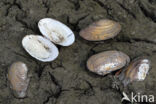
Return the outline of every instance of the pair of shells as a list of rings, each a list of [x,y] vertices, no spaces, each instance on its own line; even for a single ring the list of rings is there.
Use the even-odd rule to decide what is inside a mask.
[[[28,35],[23,38],[22,43],[23,46],[26,51],[33,57],[41,61],[46,62],[52,61],[56,59],[59,53],[58,49],[53,43],[63,46],[69,46],[74,43],[75,39],[74,33],[73,33],[71,29],[64,24],[56,20],[49,18],[44,18],[39,21],[38,26],[40,31],[43,35],[44,37],[37,35]]]
[[[106,51],[92,56],[88,59],[87,64],[87,68],[91,71],[99,75],[105,75],[114,71],[116,71],[123,67],[127,64],[128,65],[130,61],[130,60],[129,56],[122,52],[118,51]],[[122,71],[120,75],[119,74],[119,79],[122,81],[125,86],[129,83],[133,81],[141,81],[145,79],[147,73],[148,73],[150,66],[150,61],[148,59],[144,58],[140,58],[131,62],[129,66],[123,70]]]
[[[26,93],[29,83],[29,77],[27,77],[28,68],[27,67],[25,63],[21,62],[17,62],[13,63],[10,67],[8,71],[8,79],[10,87],[11,88],[13,93],[15,97],[19,98],[23,98],[26,97]]]

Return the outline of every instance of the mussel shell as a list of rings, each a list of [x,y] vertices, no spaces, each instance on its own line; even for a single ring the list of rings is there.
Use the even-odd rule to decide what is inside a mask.
[[[21,62],[16,62],[14,63],[10,66],[10,67],[8,71],[8,78],[10,86],[10,87],[12,90],[15,97],[20,98],[24,98],[26,95],[27,88],[29,83],[29,78],[27,76],[28,69],[25,63]]]
[[[80,31],[80,36],[85,39],[91,41],[97,41],[109,39],[114,37],[119,33],[121,29],[121,25],[118,23],[114,21],[106,19],[102,19],[104,20],[100,20],[96,22],[95,22],[88,27]]]
[[[122,80],[122,81],[125,87],[126,86],[131,82],[134,81],[143,81],[145,79],[148,72],[150,68],[150,63],[149,59],[145,58],[138,58],[134,60],[133,60],[128,67],[124,70],[123,70],[119,76],[119,79]]]
[[[51,42],[47,39],[41,36],[37,35],[28,35],[24,37],[22,41],[22,44],[25,50],[33,57],[41,61],[46,62],[52,61],[56,59],[59,53],[58,48]]]
[[[129,63],[130,60],[129,55],[128,57],[125,53],[118,51],[104,51],[106,52],[102,52],[94,55],[89,58],[87,62],[87,68],[91,71],[100,75],[105,75],[112,72],[113,71],[117,70],[123,67],[128,63]]]
[[[44,18],[40,20],[38,24],[39,29],[40,31],[43,35],[54,43],[57,44],[64,46],[68,46],[74,43],[75,39],[74,33],[73,33],[71,29],[64,24],[54,19],[50,18]]]

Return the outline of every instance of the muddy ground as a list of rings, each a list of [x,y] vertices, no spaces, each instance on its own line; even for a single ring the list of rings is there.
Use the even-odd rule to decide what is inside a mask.
[[[0,104],[121,104],[122,94],[123,90],[129,97],[132,92],[156,96],[156,0],[0,0]],[[118,85],[119,89],[113,87],[113,82],[118,82],[116,78],[113,77],[113,73],[103,77],[90,72],[86,69],[86,60],[92,55],[107,50],[117,50],[125,52],[132,60],[137,57],[142,56],[147,56],[151,61],[152,67],[147,77],[144,81],[131,83],[125,88],[122,87],[122,83]],[[28,34],[40,34],[37,24],[39,20],[46,17],[50,17],[58,20],[64,23],[72,29],[76,37],[76,42],[72,46],[66,47],[62,47],[58,46],[60,52],[59,56],[55,61],[48,63],[40,62],[33,58],[22,48],[21,41],[24,36]],[[100,42],[90,42],[83,39],[79,36],[79,31],[93,22],[100,19],[105,19],[105,18],[117,21],[122,25],[122,30],[116,38]],[[7,70],[11,63],[16,61],[23,61],[28,65],[31,78],[27,93],[27,97],[24,99],[18,99],[13,96],[9,88],[7,81]],[[124,102],[124,104],[128,104],[128,102]]]

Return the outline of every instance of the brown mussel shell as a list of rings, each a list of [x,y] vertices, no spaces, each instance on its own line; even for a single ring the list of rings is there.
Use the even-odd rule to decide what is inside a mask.
[[[109,39],[114,37],[119,33],[121,29],[121,25],[117,22],[111,20],[105,19],[101,19],[103,20],[100,20],[96,22],[95,22],[88,27],[80,31],[80,36],[85,39],[91,41],[97,41]]]
[[[125,86],[126,86],[133,81],[143,81],[145,79],[148,72],[150,68],[150,61],[146,58],[138,58],[134,60],[133,60],[128,67],[124,70],[123,70],[119,76],[119,78],[122,82],[124,85]]]
[[[27,76],[28,69],[25,63],[21,62],[17,62],[13,63],[10,67],[8,71],[8,78],[11,90],[12,90],[13,94],[16,98],[24,98],[26,95],[27,88],[29,83],[29,78]]]
[[[102,52],[92,56],[88,59],[87,63],[87,67],[90,71],[100,75],[105,75],[112,72],[113,71],[117,70],[123,67],[128,63],[129,63],[130,60],[129,55],[128,57],[125,53],[118,51],[104,51],[106,52]]]

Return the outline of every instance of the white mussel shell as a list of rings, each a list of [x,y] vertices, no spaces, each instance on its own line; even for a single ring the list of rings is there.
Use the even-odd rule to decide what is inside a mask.
[[[73,33],[71,29],[64,24],[54,19],[48,18],[43,18],[45,19],[41,19],[38,24],[39,29],[40,31],[43,35],[54,43],[57,44],[64,46],[68,46],[74,43],[75,39],[74,33]]]
[[[52,61],[57,58],[57,57],[59,53],[58,48],[49,40],[41,36],[37,35],[28,35],[24,37],[22,41],[22,44],[25,50],[33,57],[41,61],[46,62]]]

